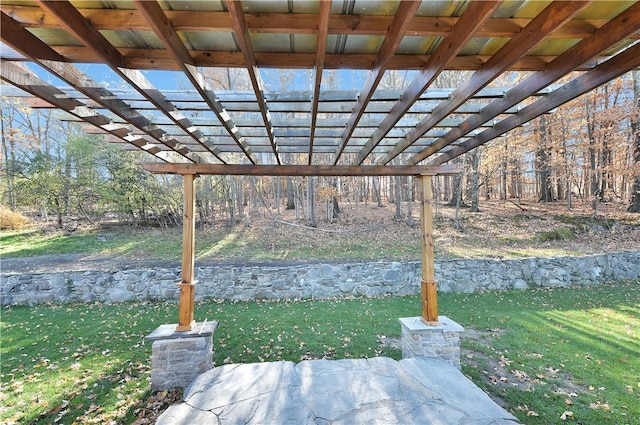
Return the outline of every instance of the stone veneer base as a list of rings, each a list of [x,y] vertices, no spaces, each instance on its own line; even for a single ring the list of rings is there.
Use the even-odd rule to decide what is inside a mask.
[[[180,332],[176,331],[177,324],[166,324],[159,327],[145,338],[152,341],[151,372],[151,390],[158,391],[178,387],[186,388],[197,376],[211,369],[213,365],[213,335],[218,325],[218,321],[205,321],[194,325],[191,331]]]
[[[424,357],[436,358],[452,364],[459,369],[461,368],[460,359],[460,335],[464,330],[464,328],[452,320],[445,316],[438,316],[440,324],[436,325],[428,325],[423,322],[420,317],[399,318],[402,328],[402,358]]]

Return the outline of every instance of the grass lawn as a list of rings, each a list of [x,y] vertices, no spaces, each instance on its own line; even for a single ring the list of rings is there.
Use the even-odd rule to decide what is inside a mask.
[[[463,371],[526,424],[576,423],[585,424],[640,424],[640,294],[638,281],[593,287],[439,295],[440,311],[468,328],[463,339]],[[159,325],[176,321],[178,302],[112,305],[95,304],[6,308],[2,310],[0,423],[132,423],[145,417],[149,409],[158,409],[168,397],[166,393],[150,394],[148,381],[150,346],[143,338]],[[396,348],[400,332],[397,317],[419,315],[419,298],[413,297],[362,298],[319,301],[307,300],[271,302],[200,302],[196,307],[196,320],[221,320],[215,336],[216,363],[291,360],[322,357],[335,359],[388,356],[399,359],[402,353]]]

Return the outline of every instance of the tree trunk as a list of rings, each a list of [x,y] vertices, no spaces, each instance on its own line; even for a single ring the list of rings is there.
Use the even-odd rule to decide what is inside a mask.
[[[539,124],[540,144],[536,151],[536,168],[538,179],[539,197],[539,201],[544,202],[549,202],[553,201],[553,190],[551,182],[550,159],[548,148],[548,130],[545,116],[543,115],[540,119]]]
[[[290,210],[295,209],[295,199],[293,187],[292,179],[289,175],[289,177],[287,177],[287,203],[286,210]]]
[[[11,210],[15,210],[15,195],[13,181],[13,167],[15,163],[15,158],[14,154],[13,143],[11,143],[11,149],[9,149],[4,124],[4,108],[0,108],[0,129],[1,139],[4,156],[4,162],[5,174],[7,181],[7,185],[8,203]]]
[[[231,225],[235,225],[236,221],[235,213],[235,200],[236,194],[235,192],[236,188],[233,180],[233,176],[229,176],[227,181],[228,185],[229,195],[227,200],[228,204],[229,216],[229,221]]]
[[[236,186],[236,197],[238,217],[238,221],[242,220],[244,213],[245,199],[243,191],[243,182],[244,178],[241,176],[234,176],[234,182]]]
[[[572,168],[569,161],[570,156],[569,149],[569,143],[567,135],[568,129],[567,123],[563,115],[561,115],[562,135],[562,146],[560,154],[563,160],[563,174],[562,178],[564,179],[564,192],[561,191],[560,182],[558,188],[558,196],[564,195],[567,202],[567,209],[572,210]]]
[[[595,129],[595,120],[592,114],[593,114],[589,98],[585,98],[587,121],[588,149],[589,166],[590,176],[589,187],[588,185],[589,191],[588,196],[592,197],[594,203],[593,205],[595,209],[595,203],[599,194],[599,186],[597,170],[596,143],[594,131]]]
[[[407,181],[407,217],[406,221],[407,225],[412,226],[414,225],[412,214],[413,192],[413,178],[411,177],[406,177]]]
[[[276,210],[279,215],[280,213],[281,196],[282,190],[282,182],[281,178],[277,177],[274,178],[276,190],[274,198],[274,207]]]
[[[442,193],[440,197],[441,200],[446,201],[450,199],[451,197],[451,185],[453,178],[452,176],[442,176],[443,180],[443,189]]]
[[[479,185],[479,175],[480,159],[481,155],[478,147],[471,151],[471,158],[472,172],[470,176],[469,187],[470,191],[469,196],[471,200],[471,212],[479,212],[479,194],[480,190]]]
[[[341,210],[339,206],[338,195],[339,191],[338,190],[338,186],[339,178],[334,178],[331,182],[331,186],[333,189],[333,193],[331,201],[331,211],[332,209],[331,216],[332,214],[331,219],[332,219],[338,216],[341,212]]]
[[[382,207],[382,199],[380,177],[375,177],[374,175],[373,180],[373,186],[374,196],[378,207]]]
[[[507,137],[504,137],[504,148],[501,165],[500,166],[500,200],[507,200],[507,185],[508,163],[508,142]]]
[[[395,212],[394,219],[398,220],[402,220],[401,205],[402,198],[401,185],[401,177],[396,175],[395,180]]]
[[[462,227],[460,223],[460,209],[462,202],[462,182],[464,178],[465,168],[463,168],[463,172],[458,176],[459,184],[455,190],[454,188],[454,193],[457,193],[457,197],[455,200],[455,213],[454,226],[457,230],[462,231]],[[464,162],[466,162],[466,152],[464,157]]]
[[[315,217],[314,202],[314,177],[307,177],[307,205],[308,219],[311,227],[316,227],[317,225]]]
[[[459,203],[464,206],[464,204],[461,199],[462,195],[462,190],[463,178],[464,172],[452,177],[451,192],[451,197],[447,205],[448,206],[456,207]],[[452,162],[455,164],[465,163],[465,160],[461,161],[459,156]]]
[[[633,135],[633,155],[636,168],[640,166],[640,115],[636,115],[635,119],[631,120]],[[636,173],[632,188],[631,198],[629,207],[627,208],[627,212],[640,213],[640,173]],[[636,107],[640,106],[640,71],[632,71],[633,80],[634,98],[634,104]]]

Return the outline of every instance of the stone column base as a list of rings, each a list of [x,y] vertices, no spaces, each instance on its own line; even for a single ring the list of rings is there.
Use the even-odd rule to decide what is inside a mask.
[[[218,325],[218,321],[205,322],[194,325],[191,331],[181,332],[176,331],[177,324],[163,324],[145,338],[152,341],[151,372],[151,390],[158,391],[176,387],[186,387],[199,375],[211,369],[213,365],[213,335]]]
[[[454,365],[459,369],[461,368],[460,359],[460,333],[464,331],[463,327],[445,316],[439,316],[439,325],[428,325],[423,322],[420,317],[399,318],[402,328],[402,357],[407,358],[420,357],[420,356],[440,359]]]

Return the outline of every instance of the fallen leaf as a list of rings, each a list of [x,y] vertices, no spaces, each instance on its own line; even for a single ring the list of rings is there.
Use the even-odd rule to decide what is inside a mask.
[[[600,410],[609,411],[610,409],[610,405],[609,407],[608,403],[603,403],[600,401],[595,402],[597,403],[590,403],[590,408],[596,410]]]
[[[573,412],[571,411],[566,411],[562,413],[560,417],[561,420],[565,421],[569,418],[573,418]]]

